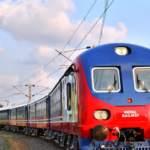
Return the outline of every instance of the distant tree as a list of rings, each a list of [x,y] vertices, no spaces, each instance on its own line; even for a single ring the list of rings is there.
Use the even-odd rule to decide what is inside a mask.
[[[4,107],[2,106],[4,105],[0,104],[0,108]]]

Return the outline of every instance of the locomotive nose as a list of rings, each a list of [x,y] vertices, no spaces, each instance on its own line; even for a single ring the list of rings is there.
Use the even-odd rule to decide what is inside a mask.
[[[92,135],[94,139],[98,141],[102,141],[106,139],[108,136],[108,129],[103,125],[98,125],[94,127],[92,131]]]

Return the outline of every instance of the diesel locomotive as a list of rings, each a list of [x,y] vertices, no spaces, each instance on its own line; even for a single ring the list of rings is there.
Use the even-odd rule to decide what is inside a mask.
[[[88,50],[79,55],[73,62],[49,94],[38,100],[25,104],[19,106],[3,108],[0,109],[0,125],[7,130],[20,131],[27,133],[25,134],[43,135],[48,139],[53,140],[61,146],[66,148],[68,150],[74,149],[75,150],[81,149],[82,150],[97,150],[101,149],[110,150],[114,150],[118,149],[125,150],[133,149],[140,150],[150,150],[150,67],[150,49],[138,45],[121,43],[115,43],[113,44],[108,44],[95,47]]]

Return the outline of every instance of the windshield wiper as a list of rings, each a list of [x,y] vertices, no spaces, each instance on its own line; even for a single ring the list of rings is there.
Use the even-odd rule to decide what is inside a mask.
[[[150,93],[149,92],[147,88],[142,82],[142,81],[138,79],[138,75],[137,74],[137,79],[138,89],[140,84],[142,88],[143,91],[144,89],[146,93]]]
[[[117,81],[115,77],[115,74],[114,76],[114,82],[110,89],[109,89],[108,93],[111,93],[115,86],[116,89],[116,87]]]

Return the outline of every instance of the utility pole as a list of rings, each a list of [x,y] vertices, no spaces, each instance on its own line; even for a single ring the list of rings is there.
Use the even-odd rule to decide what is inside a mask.
[[[43,91],[50,88],[47,87],[37,86],[30,84],[28,85],[21,85],[24,86],[29,86],[29,95],[27,95],[16,87],[17,86],[12,85],[13,87],[17,89],[20,93],[16,93],[16,95],[23,94],[27,97],[28,97],[28,103],[31,102],[31,98],[37,94],[38,94]],[[46,88],[44,90],[40,91],[37,93],[33,95],[31,94],[32,92],[31,91],[33,85],[33,87],[37,87]]]
[[[28,102],[31,102],[31,96],[32,98],[31,93],[31,87],[34,86],[36,85],[34,85],[28,84],[30,85],[26,85],[24,86],[29,86],[29,95],[27,95],[17,88],[16,86],[12,85],[13,87],[17,89],[20,93],[20,94],[24,94],[27,98],[28,96],[29,101],[28,99]],[[18,94],[18,93],[17,92],[17,94]]]
[[[10,100],[4,100],[7,101],[7,106],[8,108],[9,101]]]

